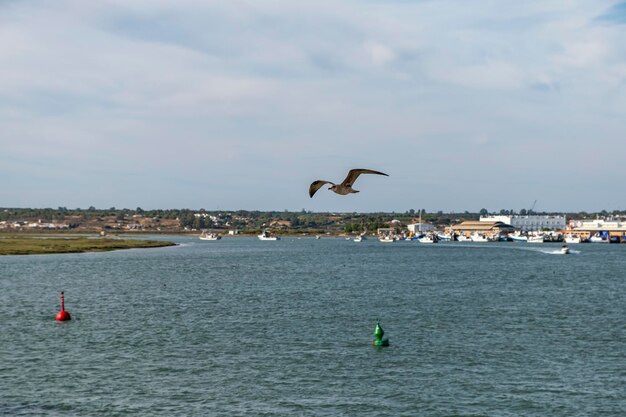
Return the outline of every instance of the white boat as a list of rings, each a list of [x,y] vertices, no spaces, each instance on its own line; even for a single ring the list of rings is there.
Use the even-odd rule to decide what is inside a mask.
[[[560,250],[561,253],[564,254],[569,254],[570,252],[570,251],[567,245],[563,245],[561,249]]]
[[[566,235],[564,238],[565,243],[571,244],[576,243],[580,243],[582,242],[582,238],[578,235],[574,235],[568,234],[570,235]]]
[[[528,237],[528,243],[543,243],[545,242],[545,238],[543,234],[539,235],[532,235]]]
[[[437,240],[440,241],[449,241],[453,240],[452,238],[452,234],[446,233],[437,233]]]
[[[260,235],[256,236],[261,240],[268,241],[275,241],[280,240],[280,238],[267,230],[263,231]]]
[[[461,234],[457,236],[457,241],[460,242],[470,242],[472,241],[470,237],[469,237],[465,235]]]
[[[470,235],[470,238],[472,242],[481,243],[489,242],[489,240],[485,235],[477,233],[472,233],[474,234]]]
[[[524,235],[519,232],[514,232],[516,233],[509,234],[509,237],[512,241],[517,242],[527,242],[528,240],[528,236],[526,235]]]
[[[221,236],[215,233],[203,233],[203,234],[199,236],[199,239],[207,241],[216,241],[221,239]]]
[[[383,243],[393,243],[395,240],[392,236],[388,235],[382,235],[384,236],[379,236],[379,241]]]
[[[357,236],[352,240],[355,242],[363,242],[361,241],[366,240],[366,237],[364,233]]]
[[[609,239],[605,236],[607,235],[604,236],[599,232],[589,238],[589,242],[594,243],[609,243]]]
[[[438,235],[429,233],[420,238],[417,240],[421,243],[438,243]]]

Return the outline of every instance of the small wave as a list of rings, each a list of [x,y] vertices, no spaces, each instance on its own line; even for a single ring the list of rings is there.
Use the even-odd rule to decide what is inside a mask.
[[[552,255],[565,255],[560,249],[550,250],[539,249],[538,252],[539,252]],[[571,250],[570,248],[569,254],[579,254],[580,252],[581,251]]]

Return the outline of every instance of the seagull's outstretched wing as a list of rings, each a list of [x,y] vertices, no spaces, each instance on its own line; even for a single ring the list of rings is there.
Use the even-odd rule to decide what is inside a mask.
[[[330,181],[318,180],[312,183],[309,188],[309,194],[312,199],[313,195],[325,184],[327,184],[336,185]]]
[[[377,171],[366,169],[353,169],[349,171],[347,176],[342,183],[342,185],[350,187],[354,184],[359,175],[364,174],[374,174],[387,176],[389,175],[378,171]]]

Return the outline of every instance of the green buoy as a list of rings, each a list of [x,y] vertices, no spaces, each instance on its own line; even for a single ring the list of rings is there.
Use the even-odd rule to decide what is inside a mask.
[[[374,334],[375,339],[372,342],[373,346],[389,346],[389,340],[387,339],[383,339],[384,331],[380,325],[378,319],[376,325],[375,329]]]

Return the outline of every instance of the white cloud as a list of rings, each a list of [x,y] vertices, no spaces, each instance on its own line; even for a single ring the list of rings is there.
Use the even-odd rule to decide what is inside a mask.
[[[426,172],[436,172],[452,147],[470,156],[474,146],[480,146],[483,160],[498,161],[507,148],[540,163],[533,150],[539,142],[550,153],[563,152],[562,159],[584,165],[584,154],[570,150],[571,140],[580,146],[605,125],[600,143],[626,153],[618,120],[626,108],[626,53],[622,26],[598,23],[596,18],[611,6],[612,1],[540,1],[506,4],[496,0],[419,2],[338,2],[327,0],[317,2],[261,1],[206,2],[197,0],[124,2],[118,0],[99,3],[76,1],[10,3],[0,7],[0,140],[5,158],[62,165],[66,160],[87,171],[91,165],[111,170],[160,171],[164,166],[180,178],[228,174],[245,190],[245,178],[274,164],[264,181],[285,181],[272,172],[344,170],[350,164],[370,163],[382,170],[405,164],[411,168],[420,155],[429,155],[418,164]],[[477,165],[465,157],[458,161],[470,178]],[[277,205],[300,208],[302,202],[285,195]],[[365,196],[360,201],[382,209],[382,204]],[[575,132],[574,139],[563,134],[564,130]],[[12,175],[6,165],[0,176]],[[454,180],[446,177],[444,185],[452,186]],[[296,174],[287,181],[303,181]]]
[[[380,43],[376,42],[369,41],[364,44],[364,47],[369,55],[372,62],[376,65],[384,65],[389,63],[395,59],[396,55],[394,51],[390,48]]]

